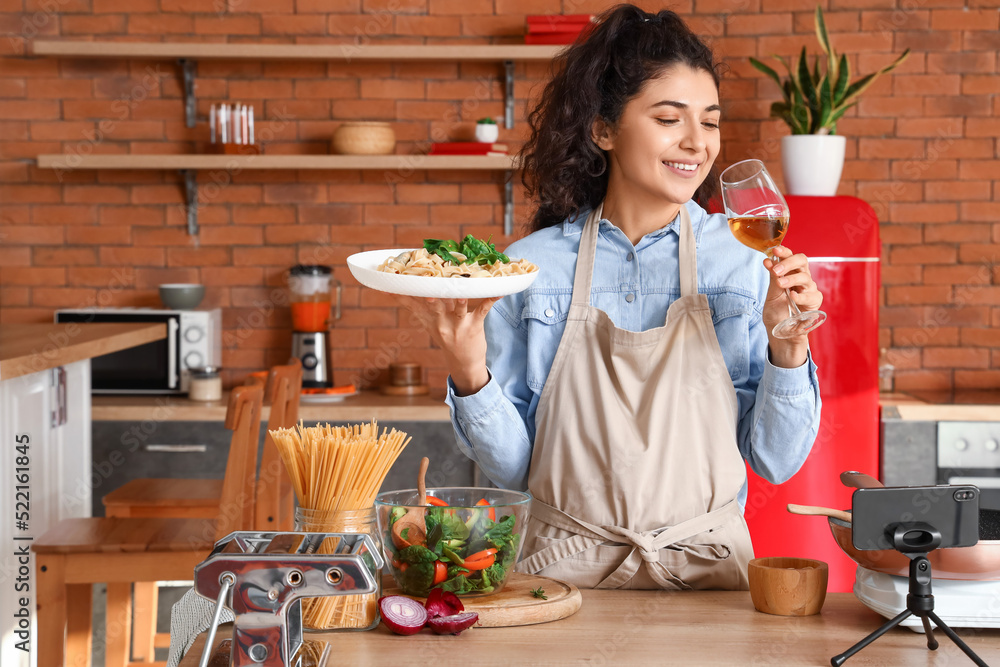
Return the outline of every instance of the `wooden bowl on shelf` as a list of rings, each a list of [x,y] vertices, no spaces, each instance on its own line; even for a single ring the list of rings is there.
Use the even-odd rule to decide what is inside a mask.
[[[394,153],[396,138],[395,133],[390,123],[374,121],[355,121],[343,123],[335,130],[332,141],[333,151],[338,154],[349,155],[385,155]]]

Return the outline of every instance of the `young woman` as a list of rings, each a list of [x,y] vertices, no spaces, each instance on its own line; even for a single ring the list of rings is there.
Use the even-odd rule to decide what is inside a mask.
[[[779,247],[776,264],[736,242],[723,215],[709,215],[702,207],[717,180],[711,169],[720,151],[718,73],[710,51],[672,11],[650,14],[628,4],[604,12],[590,37],[568,49],[530,119],[532,133],[522,152],[527,190],[539,200],[531,234],[510,246],[506,254],[538,264],[541,273],[527,292],[484,302],[402,299],[446,354],[450,372],[448,399],[460,448],[500,487],[528,489],[534,498],[520,569],[594,588],[746,589],[746,563],[754,555],[742,511],[746,497],[745,460],[761,476],[779,484],[797,471],[812,447],[819,421],[820,395],[806,337],[773,339],[770,329],[787,316],[786,286],[802,311],[818,309],[823,299],[810,275],[806,256]]]

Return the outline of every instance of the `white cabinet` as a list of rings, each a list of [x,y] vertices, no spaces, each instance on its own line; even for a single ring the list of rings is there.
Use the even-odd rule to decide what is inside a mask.
[[[91,503],[91,440],[90,359],[0,382],[0,537],[0,544],[5,546],[0,555],[0,663],[5,667],[29,667],[34,665],[37,633],[31,628],[31,655],[18,649],[19,611],[21,598],[27,598],[33,626],[35,573],[34,558],[30,557],[30,575],[24,577],[16,550],[31,547],[30,537],[39,537],[52,525],[64,518],[89,516]],[[29,482],[22,486],[16,476],[21,473],[18,458],[27,444]],[[27,530],[20,530],[17,523],[23,517],[25,496],[17,496],[19,490],[28,494]]]

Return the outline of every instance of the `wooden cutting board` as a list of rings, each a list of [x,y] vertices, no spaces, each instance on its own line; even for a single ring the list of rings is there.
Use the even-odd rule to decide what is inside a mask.
[[[573,585],[545,577],[514,572],[510,576],[503,590],[496,594],[485,596],[461,596],[466,611],[479,613],[479,620],[475,627],[506,627],[544,623],[568,617],[577,611],[583,602],[580,591]],[[390,576],[384,579],[383,595],[403,595]],[[531,591],[541,587],[548,599],[544,600],[533,596]],[[423,598],[407,596],[422,602]]]

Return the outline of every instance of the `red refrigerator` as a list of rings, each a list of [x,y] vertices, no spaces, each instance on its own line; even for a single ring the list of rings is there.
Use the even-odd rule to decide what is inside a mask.
[[[775,487],[749,471],[749,493],[745,513],[757,557],[780,556],[815,558],[829,563],[829,592],[845,592],[853,589],[856,564],[839,549],[830,532],[826,518],[792,515],[785,510],[788,503],[850,509],[852,491],[841,484],[838,476],[845,470],[856,470],[879,477],[878,306],[880,243],[877,217],[868,203],[853,197],[820,197],[786,196],[790,211],[790,227],[783,244],[794,251],[809,255],[812,276],[825,296],[822,308],[828,315],[826,323],[809,335],[811,353],[817,366],[823,405],[821,423],[813,449],[800,471],[786,483]]]

